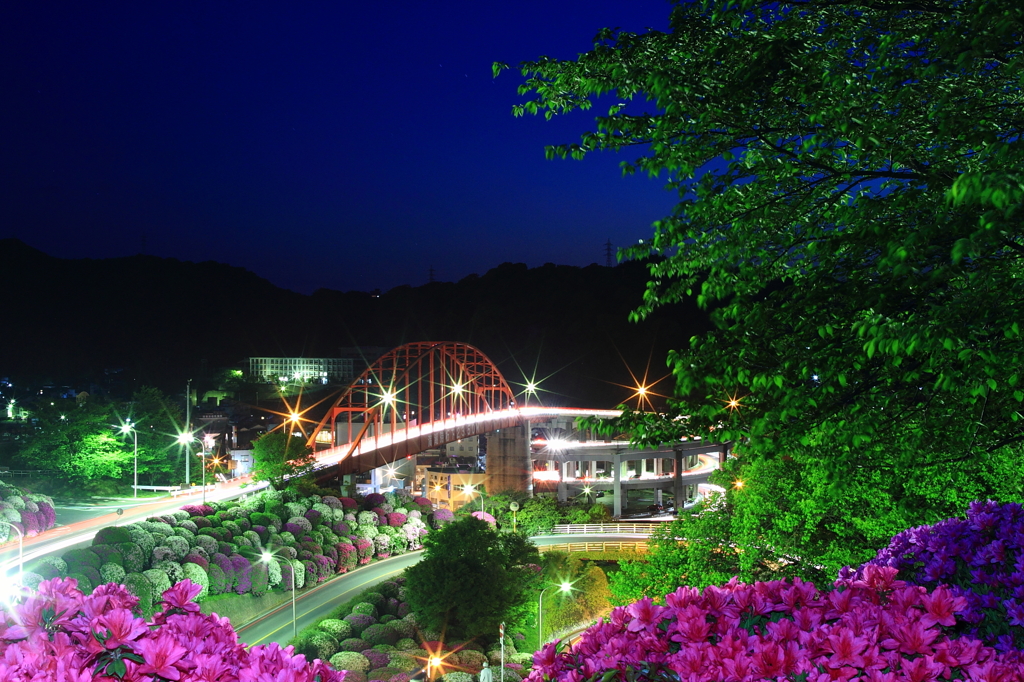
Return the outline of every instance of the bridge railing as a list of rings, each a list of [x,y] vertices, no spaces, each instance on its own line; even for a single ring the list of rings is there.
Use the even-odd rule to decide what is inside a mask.
[[[636,534],[649,535],[658,527],[658,523],[629,524],[625,523],[614,523],[610,524],[565,524],[555,525],[550,533],[555,535],[562,534]]]
[[[649,545],[643,541],[619,541],[613,542],[601,541],[599,542],[577,542],[537,546],[540,552],[558,551],[570,553],[579,552],[593,553],[616,552],[628,552],[645,553]]]

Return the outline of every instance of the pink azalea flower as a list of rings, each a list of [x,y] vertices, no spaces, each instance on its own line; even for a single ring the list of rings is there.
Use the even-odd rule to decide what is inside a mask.
[[[178,665],[188,652],[186,648],[177,643],[172,635],[158,630],[155,637],[145,639],[136,643],[136,651],[145,659],[139,668],[139,673],[154,675],[173,680],[181,680],[181,671]]]

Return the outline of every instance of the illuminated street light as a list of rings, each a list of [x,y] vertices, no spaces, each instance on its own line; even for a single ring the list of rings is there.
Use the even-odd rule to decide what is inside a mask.
[[[202,463],[203,475],[202,480],[203,496],[202,501],[205,506],[206,503],[207,484],[206,481],[206,461],[207,447],[212,445],[212,436],[207,434],[203,439],[199,439],[188,433],[183,433],[178,436],[178,443],[187,447],[193,442],[198,441],[201,446]],[[188,450],[187,455],[192,454]]]
[[[550,585],[545,587],[541,590],[538,602],[538,650],[543,649],[543,620],[542,616],[543,596],[546,590],[554,585]],[[572,587],[571,583],[563,581],[560,585],[557,586],[561,592],[568,593],[571,591]]]
[[[133,434],[134,450],[134,468],[133,497],[137,500],[138,492],[138,455],[137,432],[132,422],[128,419],[120,428],[121,432],[126,435],[130,432]]]
[[[292,603],[293,629],[293,639],[297,636],[296,604],[295,573],[295,568],[289,560],[289,563],[291,583]],[[262,561],[268,565],[268,571],[269,569],[269,564],[273,556],[270,552],[263,551],[261,557]]]

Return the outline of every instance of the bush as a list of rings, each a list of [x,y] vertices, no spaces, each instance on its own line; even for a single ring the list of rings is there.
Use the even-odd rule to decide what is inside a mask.
[[[339,651],[339,644],[337,640],[325,632],[319,630],[315,630],[305,635],[306,640],[309,644],[312,651],[300,651],[296,649],[299,653],[305,653],[307,656],[307,660],[320,659],[326,661]]]
[[[251,592],[252,588],[252,563],[244,557],[238,554],[233,554],[229,557],[235,574],[235,580],[234,589],[237,594],[245,594]]]
[[[362,652],[362,655],[366,657],[369,662],[370,669],[376,669],[388,666],[390,656],[386,653],[378,651],[374,649],[367,649]]]
[[[418,669],[420,665],[414,657],[406,653],[398,652],[394,652],[389,655],[388,667],[396,668],[404,672],[412,672]]]
[[[155,568],[147,570],[142,573],[149,581],[153,590],[154,598],[171,588],[173,584],[165,570]]]
[[[256,596],[261,596],[267,592],[269,585],[269,572],[267,564],[261,561],[257,561],[251,565],[251,593]]]
[[[405,637],[398,640],[395,645],[397,649],[403,651],[407,651],[412,650],[418,648],[418,644],[412,639],[408,637]]]
[[[338,640],[339,642],[352,637],[353,631],[351,624],[345,620],[329,618],[322,621],[317,626]]]
[[[373,646],[381,644],[385,644],[393,646],[400,638],[398,632],[392,628],[380,623],[366,627],[361,633],[361,637]]]
[[[180,563],[172,561],[164,561],[153,565],[153,569],[159,569],[165,572],[172,585],[184,579],[184,572]]]
[[[66,551],[61,557],[65,561],[69,571],[75,572],[76,571],[80,572],[83,567],[91,567],[97,570],[101,567],[103,562],[97,554],[90,549],[74,549]]]
[[[172,550],[173,555],[168,558],[175,561],[179,561],[187,555],[190,549],[190,545],[187,539],[172,534],[164,539],[164,545]]]
[[[94,545],[114,545],[122,543],[131,542],[132,540],[130,533],[125,527],[117,526],[109,526],[99,530],[94,537],[92,543]]]
[[[192,563],[187,563],[182,566],[185,578],[200,586],[201,590],[194,600],[199,603],[206,599],[210,591],[210,581],[208,573],[199,565]]]
[[[341,642],[339,645],[340,651],[355,652],[362,652],[368,648],[368,644],[360,638],[350,638]]]
[[[124,584],[128,591],[135,595],[139,600],[138,608],[142,613],[147,615],[153,613],[154,599],[153,586],[143,573],[128,573],[125,578]]]
[[[390,679],[394,676],[402,673],[402,671],[394,668],[386,667],[369,671],[366,678],[371,682],[375,681],[386,682],[390,682]],[[468,682],[473,682],[471,676]]]
[[[442,676],[443,682],[474,682],[473,675],[469,673],[458,671],[447,673]]]
[[[209,564],[208,572],[210,585],[209,590],[211,595],[218,595],[227,592],[230,588],[230,581],[221,568],[215,563]]]
[[[91,593],[95,586],[88,577],[80,573],[70,573],[66,578],[73,579],[77,582],[79,590],[86,594]]]
[[[369,671],[369,663],[365,656],[358,652],[345,650],[338,653],[330,657],[330,663],[335,669],[364,674]],[[346,675],[345,680],[348,682],[352,679],[351,675]]]
[[[361,598],[365,601],[355,604],[352,608],[352,613],[366,615],[376,619],[378,615],[378,608],[376,602],[383,602],[383,597],[377,593],[366,593]]]
[[[123,567],[113,562],[109,562],[102,565],[99,571],[100,576],[103,583],[123,583],[126,573]]]

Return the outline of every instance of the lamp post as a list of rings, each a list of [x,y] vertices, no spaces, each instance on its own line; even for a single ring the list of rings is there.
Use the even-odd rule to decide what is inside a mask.
[[[554,585],[550,585],[542,588],[538,601],[538,650],[543,649],[543,620],[542,616],[543,596],[546,590]],[[572,587],[571,583],[563,581],[560,585],[557,586],[561,592],[568,593],[571,591]]]
[[[201,446],[201,451],[203,474],[202,481],[203,493],[203,497],[202,501],[205,506],[206,502],[206,457],[207,447],[211,438],[208,434],[201,439],[195,438],[192,434],[186,433],[181,433],[178,438],[178,442],[187,447],[193,442],[198,440]],[[188,460],[186,457],[186,465],[188,465]],[[192,454],[188,450],[187,455]]]
[[[17,532],[19,537],[19,562],[18,585],[20,589],[23,585],[23,545],[24,535],[22,531],[12,524],[8,524],[9,528]]]
[[[138,455],[137,432],[133,423],[128,419],[120,428],[121,432],[126,435],[130,432],[133,434],[134,452],[134,470],[133,489],[134,493],[133,497],[137,499],[138,487]]]
[[[293,639],[297,636],[296,603],[295,576],[295,567],[289,562],[291,583],[292,603],[293,629]],[[269,564],[273,557],[271,553],[264,551],[262,554],[262,559],[264,563]]]

